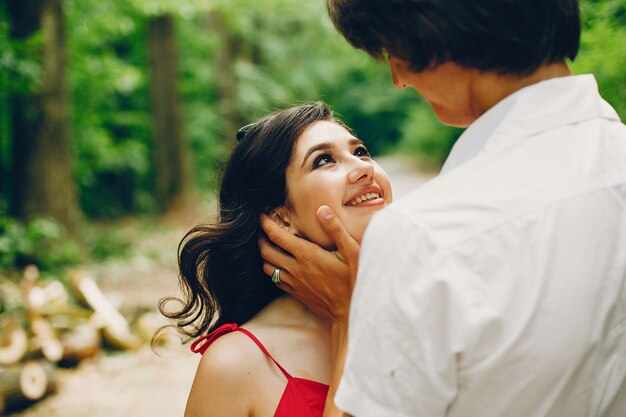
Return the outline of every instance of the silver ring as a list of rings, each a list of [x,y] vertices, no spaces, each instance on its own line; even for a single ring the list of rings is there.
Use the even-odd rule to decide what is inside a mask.
[[[271,281],[276,285],[282,284],[281,283],[280,276],[280,272],[281,272],[280,268],[276,268],[273,272],[271,277]]]

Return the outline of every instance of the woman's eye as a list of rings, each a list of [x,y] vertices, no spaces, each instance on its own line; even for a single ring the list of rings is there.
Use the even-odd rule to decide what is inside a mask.
[[[314,161],[313,167],[316,168],[326,165],[326,164],[334,162],[333,157],[329,154],[320,154]]]
[[[360,146],[355,150],[354,155],[360,157],[370,157],[370,153],[369,152],[365,147],[361,146]]]

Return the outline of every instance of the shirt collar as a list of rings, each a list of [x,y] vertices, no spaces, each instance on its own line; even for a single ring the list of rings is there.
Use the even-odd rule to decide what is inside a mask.
[[[509,139],[527,137],[561,126],[596,118],[603,118],[619,121],[619,117],[613,108],[603,100],[598,91],[598,87],[594,76],[589,74],[556,78],[544,81],[522,88],[499,102],[470,125],[455,143],[441,171],[442,174],[451,170],[479,154],[484,150]]]

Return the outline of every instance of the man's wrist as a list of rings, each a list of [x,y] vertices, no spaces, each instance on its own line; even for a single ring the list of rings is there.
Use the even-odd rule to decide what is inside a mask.
[[[341,310],[337,309],[333,312],[333,316],[330,320],[331,330],[331,335],[334,339],[336,333],[347,333],[349,318],[349,305],[342,308]]]
[[[335,340],[344,340],[347,338],[348,324],[348,315],[346,314],[340,317],[337,317],[332,321],[331,326],[331,337]]]

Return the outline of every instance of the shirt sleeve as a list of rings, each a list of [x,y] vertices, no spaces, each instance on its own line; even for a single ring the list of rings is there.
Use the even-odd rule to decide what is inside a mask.
[[[357,417],[443,416],[457,392],[456,358],[464,332],[462,328],[463,303],[458,303],[457,296],[445,279],[439,279],[434,272],[437,264],[437,249],[426,232],[397,212],[389,208],[376,215],[367,230],[361,249],[358,277],[352,301],[349,326],[349,345],[344,372],[335,400],[340,408]]]

